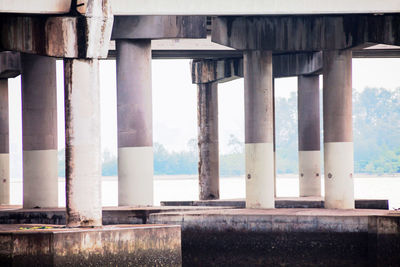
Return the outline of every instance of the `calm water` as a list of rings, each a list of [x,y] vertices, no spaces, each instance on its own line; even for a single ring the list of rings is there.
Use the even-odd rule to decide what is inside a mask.
[[[171,200],[194,200],[198,199],[198,183],[196,175],[188,175],[172,176],[154,176],[154,201],[155,205],[159,205],[160,201]],[[400,208],[400,177],[381,176],[383,177],[361,177],[355,178],[355,197],[360,198],[389,199],[389,209]],[[235,177],[222,177],[220,180],[220,193],[221,199],[245,198],[245,181],[244,176],[237,176]],[[103,177],[102,186],[102,200],[103,206],[116,206],[118,201],[118,194],[117,177]],[[298,196],[298,179],[293,175],[278,176],[277,181],[277,195],[280,197],[294,197]],[[22,181],[15,181],[11,183],[11,204],[22,204]],[[65,184],[64,179],[59,178],[59,206],[65,206]],[[322,178],[322,192],[324,187]]]

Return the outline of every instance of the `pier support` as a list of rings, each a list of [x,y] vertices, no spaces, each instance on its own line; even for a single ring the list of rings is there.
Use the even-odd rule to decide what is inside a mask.
[[[319,86],[319,75],[312,75],[310,76],[298,76],[298,135],[299,157],[299,187],[300,197],[307,196],[321,196],[320,163],[320,131]]]
[[[44,56],[28,55],[21,55],[22,67],[22,75],[21,79],[22,91],[23,162],[23,208],[30,208],[38,207],[42,208],[53,207],[58,207],[58,198],[57,143],[57,118],[56,73],[56,59]]]
[[[245,110],[245,150],[246,172],[246,208],[274,208],[274,165],[273,142],[273,111],[272,82],[273,78],[272,73],[272,51],[246,51],[244,54],[244,88]]]
[[[151,69],[151,39],[145,39],[143,40],[116,40],[117,52],[117,106],[118,128],[118,190],[119,188],[118,200],[119,206],[146,205],[152,205],[153,201],[153,168],[152,113],[152,92]]]
[[[8,79],[0,79],[0,205],[6,204],[10,204],[10,194],[9,159],[9,120],[8,97]]]
[[[218,85],[216,81],[211,83],[198,84],[198,99],[198,136],[199,158],[198,170],[199,174],[199,200],[206,200],[219,199],[219,152],[218,129]]]
[[[325,208],[350,209],[354,209],[354,205],[353,156],[352,115],[352,54],[351,50],[337,51],[324,51],[323,60],[323,73],[324,77],[323,82],[323,108],[324,130],[324,163],[325,185]]]
[[[65,118],[66,140],[66,189],[67,223],[67,227],[81,227],[100,226],[102,222],[101,189],[101,153],[100,130],[100,110],[99,87],[99,61],[96,59],[64,59]]]

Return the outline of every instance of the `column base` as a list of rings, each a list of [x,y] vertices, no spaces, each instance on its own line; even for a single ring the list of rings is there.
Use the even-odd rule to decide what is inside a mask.
[[[320,161],[320,150],[316,151],[299,151],[299,183],[300,197],[315,196],[321,196],[321,184]]]
[[[0,153],[0,205],[6,205],[10,204],[10,190],[9,161],[9,154],[7,153]]]
[[[58,160],[57,155],[58,151],[54,149],[49,150],[23,150],[23,208],[34,208],[39,207],[41,208],[58,207]]]
[[[153,147],[120,147],[118,150],[118,190],[119,188],[118,200],[119,206],[153,205]]]
[[[325,188],[325,208],[338,209],[354,209],[354,182],[353,177],[354,173],[353,160],[354,162],[353,153],[353,142],[329,142],[324,144],[324,154],[325,168],[324,172]]]
[[[275,205],[274,200],[274,162],[273,143],[250,143],[245,145],[246,171],[246,208],[274,208]]]

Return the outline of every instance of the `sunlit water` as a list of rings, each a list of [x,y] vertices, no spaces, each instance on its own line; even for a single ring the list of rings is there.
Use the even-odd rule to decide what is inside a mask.
[[[194,200],[198,199],[198,181],[196,175],[181,175],[179,176],[170,175],[166,176],[154,176],[154,201],[155,205],[159,205],[160,201],[173,200]],[[400,208],[400,177],[381,176],[383,177],[361,177],[355,178],[355,198],[362,199],[388,199],[390,209],[396,208]],[[245,181],[244,176],[237,176],[235,177],[220,177],[220,195],[221,199],[245,198]],[[117,206],[118,200],[118,190],[117,177],[103,177],[102,184],[102,200],[103,206]],[[299,195],[298,186],[298,179],[293,175],[277,176],[277,197],[296,197]],[[11,204],[22,204],[22,181],[15,181],[11,183]],[[59,206],[65,206],[65,179],[59,178]],[[324,192],[323,178],[322,181],[322,195]]]

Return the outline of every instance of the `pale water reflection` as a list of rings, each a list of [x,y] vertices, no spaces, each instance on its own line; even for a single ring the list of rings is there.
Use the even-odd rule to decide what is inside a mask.
[[[194,200],[198,199],[198,183],[196,175],[167,175],[163,176],[154,176],[154,201],[155,205],[159,205],[160,201],[169,200]],[[389,209],[400,208],[400,177],[383,176],[381,177],[359,177],[355,178],[355,197],[361,199],[366,199],[370,198],[377,199],[389,199]],[[221,199],[245,198],[245,181],[244,176],[237,176],[235,177],[221,177],[220,182],[220,195]],[[277,197],[295,197],[299,195],[298,186],[298,178],[294,175],[278,176],[277,183]],[[102,186],[102,200],[103,206],[116,206],[118,202],[118,192],[117,177],[103,177]],[[11,184],[11,204],[22,204],[22,181],[13,181]],[[59,178],[59,206],[65,206],[65,179]],[[324,193],[323,186],[323,178],[322,181],[322,193]]]

